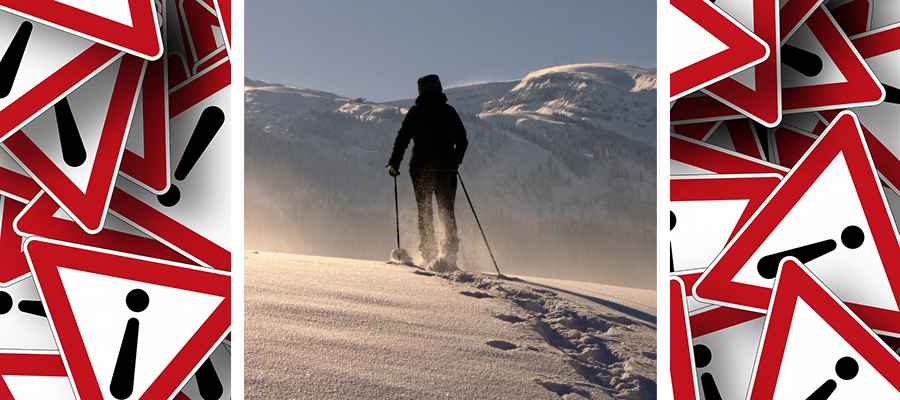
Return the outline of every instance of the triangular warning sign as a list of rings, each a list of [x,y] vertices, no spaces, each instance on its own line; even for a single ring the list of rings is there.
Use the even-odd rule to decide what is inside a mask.
[[[120,168],[120,174],[155,194],[163,194],[169,187],[169,123],[167,69],[165,60],[162,59],[148,63],[127,141]]]
[[[76,399],[68,380],[62,358],[57,354],[32,354],[17,352],[0,352],[0,398],[7,400],[44,400],[48,399],[61,400],[72,400]]]
[[[885,90],[846,36],[825,8],[820,6],[781,49],[782,112],[786,114],[820,110],[838,109],[879,104],[885,97]],[[673,104],[670,110],[670,119],[673,124],[697,123],[717,120],[743,118],[743,114],[708,96],[692,96],[681,99]],[[775,125],[762,123],[770,128]]]
[[[670,224],[672,272],[706,268],[715,259],[731,238],[744,224],[778,184],[781,180],[781,174],[738,174],[736,175],[715,175],[673,176],[670,181]]]
[[[672,31],[671,46],[666,46],[668,59],[674,61],[674,70],[670,78],[670,99],[674,100],[724,78],[761,62],[769,56],[769,47],[758,37],[716,6],[704,0],[671,0],[666,10]]]
[[[731,15],[746,15],[746,20],[739,21],[752,28],[753,33],[766,43],[771,52],[763,62],[706,87],[702,90],[707,94],[752,119],[768,127],[776,126],[781,120],[781,75],[779,35],[779,9],[777,0],[719,0],[715,4]],[[683,99],[689,103],[693,98]]]
[[[775,173],[783,176],[788,172],[786,168],[720,147],[672,133],[670,137],[670,170],[672,175],[721,174],[766,173]]]
[[[753,400],[771,399],[882,398],[900,398],[900,357],[889,348],[843,303],[815,276],[792,257],[783,262],[776,279],[775,289],[766,319],[762,342],[757,358],[748,399]]]
[[[26,252],[69,374],[80,399],[169,399],[181,388],[230,331],[230,275],[220,271],[92,248],[43,239],[29,239],[26,243]]]
[[[4,63],[4,74],[0,82],[0,142],[12,134],[91,77],[120,57],[122,53],[107,47],[40,24],[34,23],[15,15],[0,11],[0,49]]]
[[[193,264],[192,261],[159,242],[151,238],[114,216],[106,219],[102,230],[94,235],[84,232],[46,193],[42,192],[23,209],[19,208],[21,212],[15,217],[13,235],[19,235],[23,237],[35,236],[110,250],[188,264]],[[0,245],[2,245],[2,236],[0,236]],[[21,249],[21,239],[18,247]],[[27,273],[27,263],[25,267]]]
[[[722,252],[694,287],[694,295],[700,300],[765,313],[779,260],[788,256],[799,257],[874,329],[895,335],[900,334],[900,311],[897,298],[900,293],[900,270],[892,266],[900,254],[896,228],[891,217],[877,176],[854,114],[845,111],[833,122]]]
[[[885,91],[881,84],[830,14],[824,7],[819,7],[782,48],[782,59],[783,109],[785,113],[792,113],[863,106],[879,104],[885,97]]]
[[[671,320],[670,347],[670,371],[672,387],[675,400],[700,400],[695,366],[694,354],[691,342],[691,331],[688,317],[684,283],[677,277],[670,277],[670,316]]]
[[[154,60],[160,57],[163,49],[160,25],[162,17],[158,12],[157,7],[152,0],[0,0],[0,8],[29,19],[35,20],[89,40],[150,60]]]
[[[783,44],[787,39],[791,37],[794,33],[806,20],[825,0],[782,0],[780,12],[780,44]]]
[[[124,147],[146,61],[132,56],[125,56],[75,91],[7,140],[0,144],[85,231],[95,234],[102,228]]]

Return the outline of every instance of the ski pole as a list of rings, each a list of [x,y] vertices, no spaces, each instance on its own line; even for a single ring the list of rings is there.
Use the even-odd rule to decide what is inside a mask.
[[[462,188],[472,211],[477,224],[485,242],[487,248],[490,256],[497,272],[498,276],[503,276],[498,267],[487,240],[486,236],[475,211],[475,210],[459,172],[457,170],[457,175]]]
[[[397,242],[397,248],[400,249],[400,242],[399,219],[398,195],[397,186],[397,177],[393,176],[394,180],[394,184],[395,206],[396,230]]]

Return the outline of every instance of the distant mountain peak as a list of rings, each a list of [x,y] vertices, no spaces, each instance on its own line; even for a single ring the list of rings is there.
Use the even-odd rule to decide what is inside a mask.
[[[544,79],[552,75],[564,76],[577,81],[594,81],[598,83],[605,83],[630,92],[637,92],[656,89],[656,70],[637,67],[623,64],[607,63],[587,63],[585,64],[574,64],[557,66],[534,71],[521,80],[520,85],[539,79]]]

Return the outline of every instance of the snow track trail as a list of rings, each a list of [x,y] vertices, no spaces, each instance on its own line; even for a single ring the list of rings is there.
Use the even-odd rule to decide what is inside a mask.
[[[380,262],[270,253],[247,252],[245,258],[245,396],[248,400],[276,398],[283,399],[326,398],[330,399],[429,398],[530,399],[654,399],[656,395],[656,331],[655,292],[586,283],[533,278],[506,280],[480,273],[435,274],[409,267]]]

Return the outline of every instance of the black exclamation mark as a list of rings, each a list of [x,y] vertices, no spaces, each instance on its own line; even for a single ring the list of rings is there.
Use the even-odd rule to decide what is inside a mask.
[[[722,400],[722,398],[715,381],[711,373],[705,372],[700,377],[700,383],[703,390],[703,394],[706,400]],[[707,346],[700,344],[693,346],[695,356],[696,366],[698,369],[707,367],[712,360],[711,350]]]
[[[821,58],[814,53],[786,44],[781,47],[782,63],[802,74],[808,77],[814,77],[822,71],[823,67],[823,62]]]
[[[222,384],[210,359],[208,358],[200,367],[195,374],[201,398],[205,400],[215,400],[220,399],[224,391]]]
[[[822,256],[836,249],[837,245],[833,239],[827,240],[802,246],[766,256],[760,259],[757,266],[757,270],[760,276],[766,279],[772,279],[776,276],[778,267],[782,259],[789,256],[794,256],[804,264]],[[859,227],[850,225],[841,232],[841,241],[843,245],[849,249],[855,249],[861,246],[864,241],[865,236],[863,232]]]
[[[14,82],[20,67],[23,56],[33,28],[32,22],[25,21],[20,26],[12,40],[6,52],[0,61],[0,98],[4,98],[10,94]]]
[[[886,93],[885,102],[896,104],[900,104],[900,89],[890,85],[882,83],[882,84],[885,89]]]
[[[113,373],[110,385],[110,392],[116,399],[123,400],[131,396],[133,391],[137,345],[139,326],[139,321],[135,318],[130,318],[127,322],[120,349]],[[134,289],[127,294],[126,299],[126,304],[130,310],[137,313],[145,310],[149,304],[149,298],[146,292],[140,289]]]
[[[41,302],[36,300],[23,300],[18,303],[18,308],[21,312],[33,315],[42,317],[46,317],[46,313],[43,306]]]
[[[8,313],[12,308],[13,304],[13,300],[11,296],[6,292],[0,291],[0,315]]]
[[[79,132],[70,105],[65,97],[54,105],[54,109],[56,114],[58,130],[63,158],[67,165],[73,167],[77,167],[81,165],[85,162],[87,155],[81,136]]]
[[[18,304],[19,311],[41,317],[46,317],[46,314],[41,302],[36,300],[21,300]],[[6,314],[12,310],[14,302],[11,296],[7,293],[3,291],[0,291],[0,315]]]
[[[675,214],[670,209],[670,233],[672,229],[673,230],[676,225],[677,220]],[[674,259],[672,245],[671,240],[670,242],[670,272],[674,272]]]
[[[204,109],[190,138],[183,154],[177,166],[174,174],[174,178],[179,181],[183,181],[187,176],[205,150],[214,138],[224,123],[225,119],[225,114],[219,107],[211,106]],[[180,199],[180,191],[173,183],[170,188],[166,193],[157,196],[160,204],[164,206],[169,207],[176,205]]]
[[[855,378],[859,371],[859,367],[857,362],[851,357],[843,357],[838,360],[835,366],[835,371],[839,378],[843,380],[849,380]],[[829,379],[825,382],[808,397],[807,400],[824,400],[828,399],[837,387],[836,381],[832,379]]]

